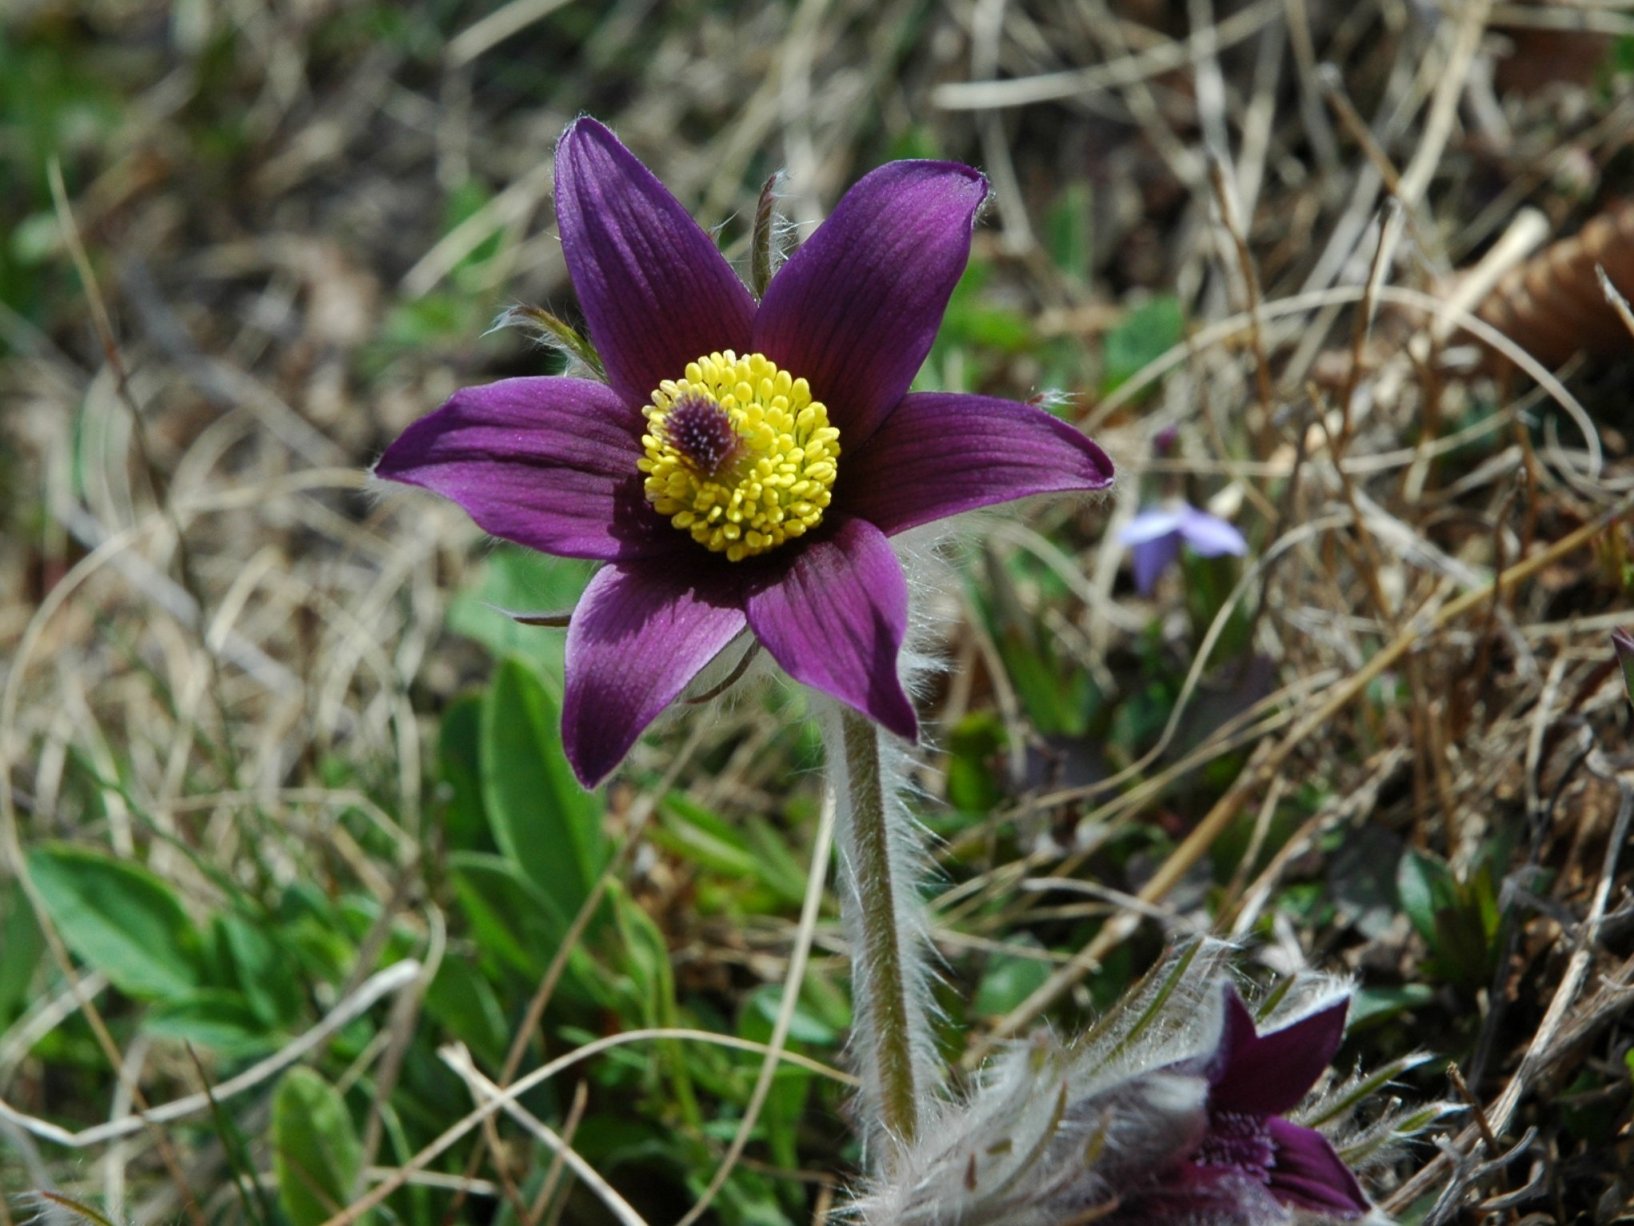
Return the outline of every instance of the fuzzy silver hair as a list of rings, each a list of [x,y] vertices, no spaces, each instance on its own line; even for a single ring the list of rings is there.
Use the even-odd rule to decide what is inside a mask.
[[[913,748],[887,735],[876,736],[890,878],[892,882],[896,937],[915,1092],[922,1118],[945,1100],[946,1067],[936,1048],[934,1026],[939,1014],[932,992],[939,974],[922,892],[931,871],[927,850],[928,834],[908,804],[919,792],[912,782]],[[836,826],[842,915],[851,949],[857,951],[852,968],[854,1020],[849,1042],[853,1064],[861,1075],[859,1130],[866,1151],[881,1149],[879,1089],[881,1080],[870,1066],[881,1049],[873,1028],[873,1011],[866,1005],[877,995],[879,974],[866,952],[856,891],[857,831],[852,810],[853,791],[844,743],[841,706],[819,695],[814,700],[824,738],[826,758],[838,804]],[[894,542],[909,586],[909,625],[898,658],[898,673],[906,691],[918,699],[942,663],[934,648],[938,626],[934,596],[947,579],[938,552],[944,533],[909,533]]]
[[[1046,1033],[1007,1049],[989,1063],[964,1101],[944,1103],[891,1175],[868,1188],[848,1210],[851,1220],[865,1226],[1054,1226],[1089,1221],[1126,1226],[1149,1219],[1119,1206],[1152,1188],[1154,1176],[1192,1152],[1207,1127],[1208,1082],[1201,1059],[1220,1042],[1230,946],[1202,940],[1166,960],[1091,1030],[1069,1045]],[[1324,1220],[1280,1205],[1261,1188],[1245,1185],[1231,1203],[1162,1220],[1202,1226],[1255,1226]],[[1270,1012],[1274,1022],[1290,1024],[1332,1003],[1347,990],[1341,982],[1301,975]]]

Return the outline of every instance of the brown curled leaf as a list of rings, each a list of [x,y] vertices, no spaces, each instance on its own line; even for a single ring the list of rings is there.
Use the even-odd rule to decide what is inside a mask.
[[[1602,266],[1613,285],[1626,297],[1634,292],[1634,201],[1620,203],[1596,216],[1574,236],[1558,241],[1515,267],[1498,283],[1477,314],[1546,364],[1557,365],[1579,352],[1603,359],[1634,352],[1634,339],[1604,294],[1595,269]]]

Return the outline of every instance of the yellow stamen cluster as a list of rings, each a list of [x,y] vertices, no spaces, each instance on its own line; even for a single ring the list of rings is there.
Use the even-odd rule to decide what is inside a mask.
[[[730,350],[707,355],[687,365],[683,379],[663,381],[643,411],[648,424],[640,470],[645,473],[644,494],[657,511],[700,543],[734,562],[771,550],[817,526],[830,500],[840,451],[838,430],[829,425],[826,406],[813,399],[806,379],[794,378],[759,353],[740,358]]]

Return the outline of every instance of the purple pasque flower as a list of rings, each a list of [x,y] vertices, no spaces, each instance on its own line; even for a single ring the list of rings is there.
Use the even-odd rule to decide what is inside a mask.
[[[891,162],[862,178],[772,280],[758,304],[708,236],[658,180],[600,123],[583,117],[568,128],[556,150],[556,207],[565,260],[607,382],[565,377],[516,378],[462,390],[399,437],[376,466],[377,475],[425,487],[457,501],[484,530],[545,552],[602,561],[567,629],[563,745],[580,780],[591,785],[609,773],[643,730],[729,642],[747,628],[790,676],[837,698],[904,738],[917,735],[916,715],[898,677],[897,660],[907,623],[908,587],[888,537],[962,511],[1042,492],[1103,489],[1112,479],[1112,464],[1094,443],[1043,410],[989,396],[908,392],[968,257],[974,218],[988,191],[984,177],[966,166],[935,162]]]
[[[1149,594],[1164,570],[1178,559],[1182,543],[1201,556],[1244,555],[1248,547],[1242,533],[1229,522],[1182,501],[1174,501],[1143,509],[1119,532],[1119,542],[1131,550],[1137,588],[1143,594]]]
[[[1203,1058],[1202,1073],[1208,1084],[1206,1129],[1173,1177],[1129,1206],[1132,1221],[1180,1219],[1254,1223],[1275,1220],[1280,1209],[1359,1219],[1371,1208],[1357,1181],[1324,1134],[1283,1117],[1299,1103],[1329,1065],[1341,1042],[1348,1000],[1343,998],[1279,1029],[1259,1034],[1252,1014],[1234,990],[1227,987],[1221,1033],[1214,1051]]]

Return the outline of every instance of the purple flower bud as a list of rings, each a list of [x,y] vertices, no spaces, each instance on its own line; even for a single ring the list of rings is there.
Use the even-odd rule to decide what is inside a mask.
[[[1344,997],[1287,1026],[1259,1035],[1253,1017],[1233,988],[1225,988],[1224,1019],[1217,1047],[1206,1059],[1203,1072],[1208,1082],[1207,1126],[1194,1150],[1175,1167],[1174,1177],[1126,1201],[1113,1221],[1131,1226],[1136,1222],[1191,1221],[1260,1223],[1286,1220],[1288,1209],[1316,1212],[1344,1219],[1365,1216],[1370,1207],[1355,1178],[1325,1135],[1282,1117],[1297,1106],[1328,1066],[1341,1041],[1348,1002]]]
[[[854,1206],[856,1219],[868,1226],[941,1226],[1053,1226],[1090,1219],[1105,1226],[1271,1226],[1299,1221],[1355,1221],[1371,1211],[1356,1179],[1324,1133],[1286,1119],[1325,1072],[1341,1041],[1348,997],[1323,984],[1314,1008],[1296,1020],[1260,1033],[1247,1007],[1223,978],[1225,947],[1207,943],[1175,957],[1118,1006],[1111,1017],[1076,1045],[1063,1046],[1046,1034],[1009,1050],[989,1065],[971,1098],[930,1120],[889,1181]]]

